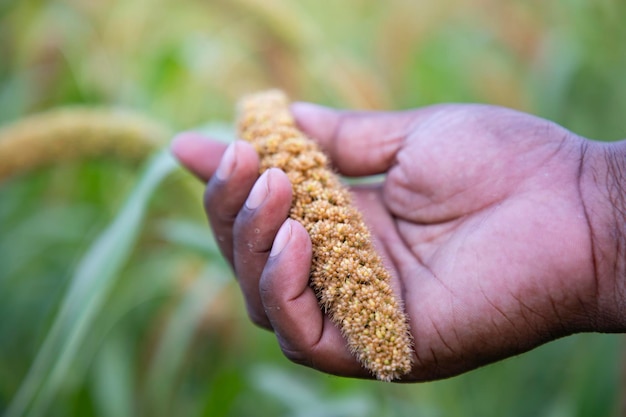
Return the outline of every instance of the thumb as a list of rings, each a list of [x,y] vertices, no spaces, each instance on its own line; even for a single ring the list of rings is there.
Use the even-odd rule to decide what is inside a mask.
[[[292,104],[291,110],[300,129],[318,143],[331,159],[333,165],[344,175],[353,176],[373,175],[386,172],[394,162],[396,154],[403,144],[414,123],[415,111],[391,112],[341,111],[313,104],[299,102]]]

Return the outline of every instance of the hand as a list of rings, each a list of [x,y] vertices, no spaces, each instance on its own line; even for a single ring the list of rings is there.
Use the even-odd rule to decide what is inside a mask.
[[[608,171],[602,164],[605,149],[550,122],[508,109],[476,105],[444,105],[397,113],[342,112],[300,102],[292,108],[300,128],[318,141],[340,173],[351,177],[386,174],[379,184],[352,188],[355,200],[372,230],[376,245],[392,270],[397,295],[403,299],[415,341],[415,367],[406,380],[429,380],[455,375],[575,332],[598,330],[615,331],[615,306],[604,296],[615,280],[598,262],[606,251],[605,196],[598,190],[598,176]],[[173,152],[187,168],[208,183],[204,204],[221,251],[232,265],[244,296],[252,321],[275,332],[284,353],[292,360],[329,373],[351,376],[368,376],[347,349],[339,330],[323,315],[308,284],[312,245],[304,228],[287,217],[291,199],[290,183],[283,172],[273,168],[259,178],[258,156],[249,144],[237,141],[225,151],[226,145],[191,134],[182,134],[172,145]]]

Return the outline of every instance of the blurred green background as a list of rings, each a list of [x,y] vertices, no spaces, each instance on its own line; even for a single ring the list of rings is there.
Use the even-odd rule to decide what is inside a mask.
[[[48,164],[0,182],[0,415],[9,416],[479,416],[612,416],[624,411],[621,398],[626,392],[622,374],[623,338],[615,335],[579,335],[554,342],[531,352],[449,380],[423,384],[403,385],[335,378],[291,364],[283,358],[272,335],[250,324],[229,270],[219,256],[201,210],[202,185],[180,170],[166,152],[155,151],[138,160],[111,153]],[[402,109],[446,101],[488,103],[511,107],[549,118],[586,137],[607,141],[626,137],[626,3],[621,0],[509,0],[410,0],[321,2],[313,0],[111,0],[0,0],[0,125],[9,125],[43,111],[77,105],[138,114],[163,126],[163,134],[196,127],[225,140],[232,140],[232,108],[240,94],[269,87],[283,87],[293,98],[346,108]],[[42,152],[33,141],[14,149],[11,158]]]

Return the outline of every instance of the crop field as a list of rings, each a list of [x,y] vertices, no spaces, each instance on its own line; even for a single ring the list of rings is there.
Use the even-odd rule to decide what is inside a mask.
[[[581,334],[561,339],[519,356],[446,380],[416,384],[394,384],[333,377],[294,364],[284,358],[273,335],[251,324],[231,271],[220,255],[202,209],[203,185],[177,165],[167,148],[176,131],[195,129],[228,142],[234,140],[234,104],[242,94],[276,86],[295,99],[346,109],[399,110],[445,102],[478,102],[509,107],[550,119],[587,138],[609,142],[626,138],[626,3],[622,0],[440,0],[350,0],[331,2],[308,0],[0,0],[0,417],[80,416],[117,417],[146,416],[232,417],[251,416],[342,417],[546,416],[618,416],[626,412],[626,348],[622,335]]]

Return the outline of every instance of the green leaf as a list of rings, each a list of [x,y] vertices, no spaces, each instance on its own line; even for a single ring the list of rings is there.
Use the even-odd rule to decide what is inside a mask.
[[[133,383],[133,359],[129,353],[130,351],[126,338],[118,336],[110,339],[105,343],[95,361],[94,396],[100,414],[104,417],[134,417],[133,397],[132,393]]]
[[[231,281],[221,268],[209,265],[203,276],[195,280],[186,290],[184,295],[169,318],[159,342],[148,373],[146,392],[147,403],[150,407],[150,415],[169,415],[168,403],[173,397],[176,386],[176,382],[185,362],[186,355],[192,344],[194,335],[208,308],[225,284]]]
[[[5,417],[15,417],[24,415],[37,416],[42,415],[51,401],[59,391],[95,319],[104,306],[107,295],[122,268],[129,257],[136,242],[145,214],[150,197],[164,178],[178,166],[168,151],[162,151],[149,161],[148,165],[120,212],[109,226],[92,245],[80,262],[68,289],[57,316],[17,394],[6,412]]]

